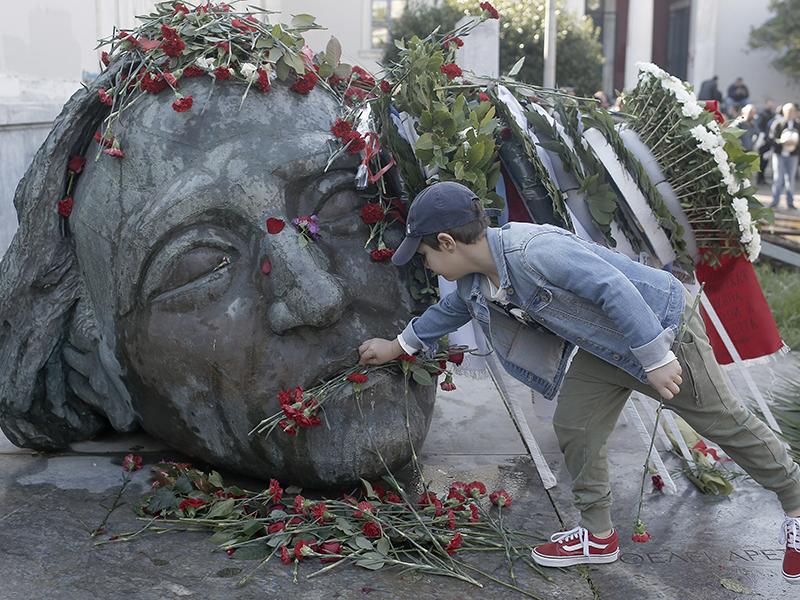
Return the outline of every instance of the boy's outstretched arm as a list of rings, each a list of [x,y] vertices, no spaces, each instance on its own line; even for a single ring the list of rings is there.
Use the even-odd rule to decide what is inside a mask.
[[[403,331],[393,340],[374,338],[363,342],[359,347],[359,364],[382,364],[396,358],[404,353],[414,354],[422,350],[431,355],[437,350],[439,338],[456,330],[471,319],[471,314],[465,303],[455,291],[441,298],[438,303],[429,307],[422,315],[411,320]]]

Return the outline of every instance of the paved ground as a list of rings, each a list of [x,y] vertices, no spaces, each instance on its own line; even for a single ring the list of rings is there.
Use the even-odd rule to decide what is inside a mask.
[[[510,598],[516,596],[491,583],[482,590],[445,579],[370,572],[349,567],[316,579],[292,581],[290,569],[275,564],[257,574],[247,586],[237,589],[234,582],[254,564],[215,553],[204,532],[143,537],[137,541],[96,546],[86,532],[104,517],[102,506],[118,490],[121,456],[130,450],[143,454],[146,463],[180,456],[144,435],[127,435],[76,445],[70,452],[49,456],[34,455],[0,440],[0,600],[33,599],[152,599],[283,598],[294,595],[309,599],[427,599]],[[649,494],[644,515],[654,539],[644,546],[628,541],[645,449],[631,426],[621,420],[613,436],[611,452],[614,491],[617,501],[613,514],[623,533],[622,561],[596,569],[553,571],[553,584],[533,572],[521,573],[520,584],[543,599],[728,599],[743,595],[725,588],[720,581],[731,578],[746,587],[751,596],[769,599],[798,598],[799,591],[783,583],[779,571],[781,552],[776,538],[782,513],[775,498],[749,481],[738,481],[735,494],[729,499],[702,496],[681,475],[676,475],[677,495]],[[549,403],[530,404],[528,390],[507,380],[511,395],[524,403],[527,418],[560,484],[546,493],[516,429],[491,381],[459,378],[457,392],[440,394],[433,425],[421,455],[426,475],[443,488],[451,479],[481,479],[491,486],[505,486],[515,498],[509,514],[514,527],[543,537],[574,522],[576,515],[571,506],[568,481],[547,414],[553,409]],[[771,366],[757,368],[754,373],[764,389],[773,390],[777,374],[794,377],[800,370],[800,359],[790,356]],[[109,527],[113,532],[130,531],[137,525],[128,505],[115,512]],[[131,503],[147,490],[146,469],[140,472],[126,495]],[[502,564],[481,558],[481,567],[505,574]],[[668,466],[678,470],[677,459],[667,458]]]

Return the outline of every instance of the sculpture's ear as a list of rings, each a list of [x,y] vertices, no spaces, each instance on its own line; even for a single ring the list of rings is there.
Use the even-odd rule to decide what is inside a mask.
[[[86,350],[86,334],[91,331],[89,299],[77,263],[74,248],[57,211],[57,201],[63,198],[69,154],[84,154],[107,108],[97,100],[97,90],[115,76],[117,68],[103,74],[87,89],[78,91],[66,104],[17,188],[14,200],[20,226],[0,265],[0,426],[15,445],[40,449],[56,449],[78,440],[90,438],[107,426],[106,415],[100,402],[88,402],[79,395],[81,389],[72,389],[68,382],[79,382],[64,361],[63,349],[69,335],[82,339],[82,350]],[[128,399],[128,418],[116,413],[113,424],[134,423]],[[98,357],[102,350],[98,344]]]

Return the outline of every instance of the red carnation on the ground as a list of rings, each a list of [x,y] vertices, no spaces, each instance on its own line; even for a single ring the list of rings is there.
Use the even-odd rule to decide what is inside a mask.
[[[364,518],[365,513],[370,513],[371,515],[374,511],[374,506],[370,502],[366,501],[362,501],[357,504],[357,510],[354,511],[353,516],[355,518],[360,519]]]
[[[479,5],[481,9],[489,14],[491,19],[499,19],[500,17],[499,13],[491,3],[487,2],[481,2]]]
[[[447,512],[447,525],[449,529],[455,529],[456,525],[455,513],[452,509],[448,509]]]
[[[412,363],[416,362],[417,358],[416,356],[407,354],[408,353],[406,353],[399,355],[398,360],[405,362]]]
[[[278,533],[285,530],[285,522],[281,521],[278,521],[267,526],[267,534],[273,534]]]
[[[295,544],[293,552],[294,556],[297,560],[302,560],[308,553],[313,552],[313,550],[308,542],[304,540],[300,540]],[[303,550],[308,547],[308,550]]]
[[[398,504],[402,504],[403,502],[402,498],[398,494],[391,491],[386,494],[385,501],[387,503]]]
[[[271,87],[268,74],[264,68],[257,68],[257,77],[256,84],[262,93],[266,93],[270,91]]]
[[[205,75],[205,71],[201,68],[194,65],[190,65],[183,69],[182,77],[186,78],[190,78],[197,77]]]
[[[82,156],[76,155],[70,155],[68,162],[68,170],[72,173],[77,174],[81,173],[86,163],[86,158]]]
[[[167,71],[162,74],[165,80],[171,87],[176,88],[180,86],[176,78],[171,72]]]
[[[319,78],[317,74],[313,71],[308,71],[303,76],[298,78],[290,87],[291,90],[302,95],[307,95],[310,91],[314,89]]]
[[[147,72],[141,76],[140,83],[140,87],[142,90],[152,94],[158,94],[166,88],[168,84],[164,77],[159,73],[155,74]]]
[[[390,260],[396,250],[388,248],[384,248],[382,249],[375,249],[370,252],[371,257],[374,261],[379,262],[384,262]]]
[[[473,504],[470,504],[469,508],[471,513],[470,520],[471,523],[477,523],[479,520],[479,511],[477,505]]]
[[[491,493],[489,498],[492,504],[496,506],[503,507],[507,507],[511,506],[512,502],[512,498],[504,489],[500,489]]]
[[[474,498],[480,497],[486,494],[486,485],[479,481],[474,481],[469,483],[466,487],[466,491],[468,495]]]
[[[287,548],[286,545],[282,545],[280,549],[281,558],[281,562],[286,565],[287,565],[291,564],[292,560],[289,553]]]
[[[213,70],[213,75],[216,79],[221,81],[228,80],[231,75],[229,68],[221,66]]]
[[[244,31],[252,32],[257,31],[257,28],[248,25],[243,21],[237,18],[231,19],[231,25],[235,28],[240,29]]]
[[[175,29],[165,24],[161,24],[162,37],[161,48],[167,56],[175,58],[181,56],[182,53],[186,46],[184,42],[177,33]]]
[[[368,225],[372,225],[381,221],[384,219],[384,212],[380,203],[374,203],[368,202],[362,206],[360,213],[361,218],[364,223]]]
[[[230,53],[230,43],[226,41],[220,41],[215,44],[215,47],[221,48],[224,52],[225,53]]]
[[[184,14],[189,14],[190,11],[186,5],[182,3],[177,3],[174,8],[173,15],[178,13],[179,12],[180,12]]]
[[[142,457],[138,455],[131,454],[127,454],[123,459],[122,465],[124,470],[130,472],[139,471],[142,467]]]
[[[338,117],[331,127],[330,130],[333,135],[338,138],[343,138],[349,134],[352,130],[352,124],[348,121]]]
[[[459,549],[462,545],[462,536],[460,532],[457,532],[453,537],[450,542],[445,549],[449,555],[454,555],[457,549]]]
[[[342,553],[342,546],[339,542],[333,541],[327,541],[320,544],[319,543],[318,554],[339,555]],[[320,563],[331,563],[342,559],[338,556],[329,556],[331,557],[321,558]]]
[[[376,523],[370,521],[365,523],[362,528],[363,534],[368,538],[379,538],[381,535],[381,527]]]
[[[185,97],[181,97],[175,100],[172,104],[172,108],[177,112],[185,112],[189,110],[193,104],[193,100],[192,96],[187,96]]]
[[[323,523],[330,519],[326,515],[328,509],[327,505],[321,502],[312,506],[311,510],[311,514],[314,519],[318,521]]]
[[[453,391],[457,389],[457,386],[451,381],[453,380],[446,380],[440,384],[440,388],[444,391]]]
[[[283,491],[277,479],[270,479],[268,491],[270,498],[272,502],[276,503],[280,502],[283,494]]]
[[[354,80],[360,81],[369,87],[373,87],[376,83],[374,77],[367,71],[361,67],[356,65],[352,67],[351,72]]]
[[[182,501],[179,505],[179,510],[184,510],[187,508],[199,508],[205,505],[206,501],[200,498],[187,498]]]

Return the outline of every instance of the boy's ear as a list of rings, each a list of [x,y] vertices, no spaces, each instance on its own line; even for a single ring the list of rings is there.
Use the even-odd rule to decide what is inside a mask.
[[[438,233],[437,237],[440,246],[440,250],[445,251],[453,251],[456,246],[456,242],[453,237],[449,234],[445,233]]]

